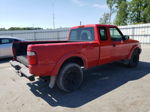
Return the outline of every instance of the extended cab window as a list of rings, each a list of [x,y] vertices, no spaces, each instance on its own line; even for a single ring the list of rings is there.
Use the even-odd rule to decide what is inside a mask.
[[[80,28],[71,30],[70,35],[70,40],[73,41],[90,41],[94,40],[94,29],[90,27],[86,28]]]
[[[107,40],[107,33],[105,28],[101,28],[99,29],[100,35],[100,40],[104,41]]]
[[[111,40],[116,41],[120,41],[124,39],[121,37],[123,37],[121,33],[119,32],[117,28],[110,28],[110,32]]]

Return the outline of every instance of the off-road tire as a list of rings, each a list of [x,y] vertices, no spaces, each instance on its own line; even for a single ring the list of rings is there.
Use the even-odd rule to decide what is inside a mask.
[[[139,54],[138,50],[135,50],[132,54],[131,59],[129,61],[128,67],[133,68],[133,67],[137,67],[137,66],[139,62]]]
[[[57,83],[56,81],[58,87],[62,90],[66,92],[71,92],[79,88],[81,85],[83,81],[83,72],[81,68],[78,64],[74,63],[67,63],[69,64],[65,64],[60,71],[57,79]]]

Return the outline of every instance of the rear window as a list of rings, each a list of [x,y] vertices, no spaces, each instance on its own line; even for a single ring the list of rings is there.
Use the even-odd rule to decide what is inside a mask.
[[[90,41],[94,40],[94,29],[91,27],[87,27],[89,28],[80,28],[71,30],[70,35],[70,40],[73,41]]]

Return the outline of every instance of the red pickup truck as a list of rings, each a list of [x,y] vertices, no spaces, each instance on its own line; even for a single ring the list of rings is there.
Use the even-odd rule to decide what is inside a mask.
[[[73,91],[80,87],[83,80],[83,68],[88,69],[92,67],[118,61],[121,61],[129,67],[137,67],[139,60],[139,56],[141,52],[141,47],[138,41],[129,38],[129,36],[124,36],[120,30],[116,26],[112,25],[103,25],[96,24],[92,25],[85,25],[73,27],[70,30],[69,37],[68,41],[45,41],[23,42],[17,42],[13,44],[13,48],[14,58],[10,63],[17,71],[20,75],[25,77],[32,81],[34,80],[34,77],[38,76],[41,78],[48,76],[50,77],[49,87],[53,87],[56,82],[60,89],[68,92]]]

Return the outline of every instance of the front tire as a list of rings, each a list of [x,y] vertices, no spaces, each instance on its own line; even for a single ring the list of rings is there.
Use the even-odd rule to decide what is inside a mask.
[[[74,63],[67,63],[69,64],[65,64],[62,68],[59,74],[57,81],[57,86],[62,90],[66,92],[70,92],[75,90],[79,88],[80,87],[82,82],[83,82],[83,72],[81,68],[78,64]]]
[[[139,62],[139,54],[138,50],[135,50],[132,55],[130,60],[129,61],[128,67],[133,68],[133,67],[137,67],[137,66]]]

